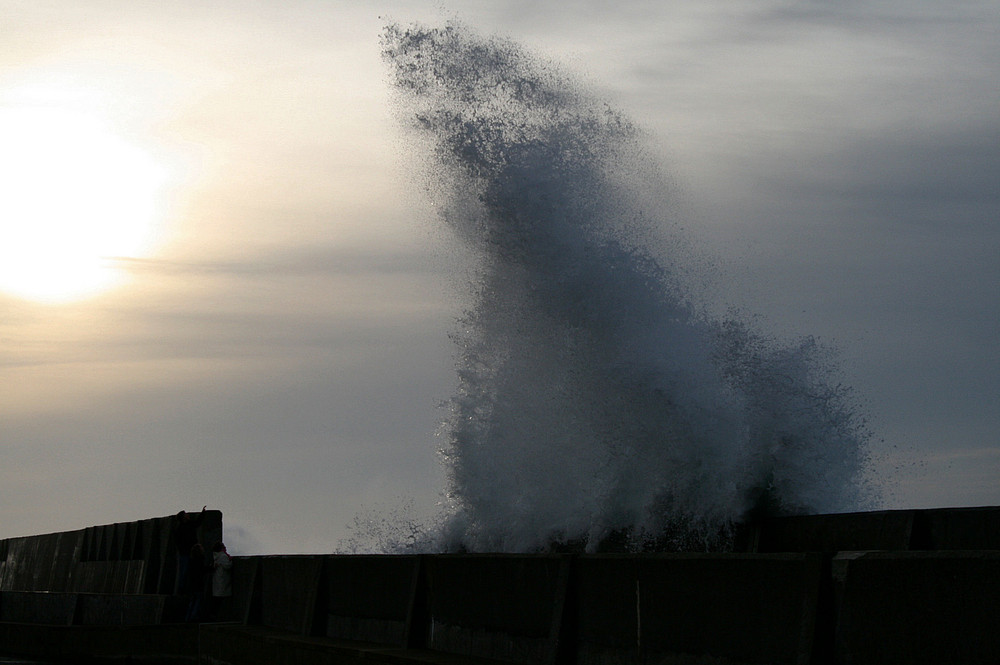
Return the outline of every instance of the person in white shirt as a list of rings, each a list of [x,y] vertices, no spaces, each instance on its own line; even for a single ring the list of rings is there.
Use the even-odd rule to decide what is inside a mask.
[[[212,611],[212,616],[216,619],[224,598],[232,597],[232,569],[233,563],[224,543],[218,542],[213,546],[212,577],[211,583]]]

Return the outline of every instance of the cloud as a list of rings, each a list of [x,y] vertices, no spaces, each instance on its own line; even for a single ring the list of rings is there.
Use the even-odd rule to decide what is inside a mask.
[[[345,247],[341,246],[293,247],[265,250],[243,249],[244,257],[239,259],[224,257],[216,259],[184,260],[165,258],[107,257],[109,262],[137,274],[169,276],[181,275],[198,277],[225,276],[272,279],[313,274],[342,275],[362,275],[404,273],[434,273],[439,272],[430,263],[427,253],[419,248],[397,247]]]

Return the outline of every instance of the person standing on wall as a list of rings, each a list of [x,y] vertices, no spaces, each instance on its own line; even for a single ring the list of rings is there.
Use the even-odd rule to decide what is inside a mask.
[[[225,598],[232,597],[232,560],[223,542],[218,542],[213,547],[213,558],[212,565],[213,569],[211,587],[211,615],[214,620],[219,618],[219,612]]]
[[[203,506],[201,513],[195,517],[182,510],[176,515],[177,523],[174,533],[174,537],[177,553],[177,575],[175,583],[175,593],[184,593],[187,589],[188,575],[192,547],[198,542],[197,530],[204,519],[207,506]]]

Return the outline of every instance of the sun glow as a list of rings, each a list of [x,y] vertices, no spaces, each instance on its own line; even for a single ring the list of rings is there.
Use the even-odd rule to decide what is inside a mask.
[[[6,103],[0,98],[0,290],[17,297],[40,302],[59,303],[87,298],[123,283],[126,274],[116,263],[116,257],[137,257],[147,252],[155,238],[158,194],[166,179],[165,170],[150,154],[116,134],[97,112],[62,100],[39,103]]]

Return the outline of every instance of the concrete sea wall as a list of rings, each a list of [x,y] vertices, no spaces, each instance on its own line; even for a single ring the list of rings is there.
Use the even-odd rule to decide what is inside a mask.
[[[234,594],[220,622],[197,625],[170,624],[172,594],[136,592],[152,588],[149,575],[141,583],[108,562],[103,576],[76,565],[60,543],[78,542],[79,536],[60,534],[34,537],[47,545],[20,543],[17,557],[4,556],[0,581],[0,650],[52,658],[88,656],[102,662],[137,660],[215,665],[294,664],[508,663],[549,665],[706,664],[1000,663],[1000,508],[980,508],[813,516],[769,520],[750,529],[747,553],[600,554],[305,555],[237,557],[234,562]],[[171,563],[168,548],[134,549],[139,538],[110,539],[132,554],[159,552],[160,568],[141,559],[126,559],[161,583]],[[64,589],[42,589],[64,577],[25,557],[28,551],[48,560],[51,567],[74,572]],[[116,579],[117,592],[69,591],[84,578],[95,587]],[[14,580],[31,581],[32,589],[17,589]]]
[[[173,594],[176,574],[175,516],[168,516],[132,522],[89,527],[73,531],[12,538],[0,540],[0,591],[32,591],[131,594]],[[209,550],[213,543],[222,540],[222,514],[218,511],[205,511],[198,530],[199,541]]]

